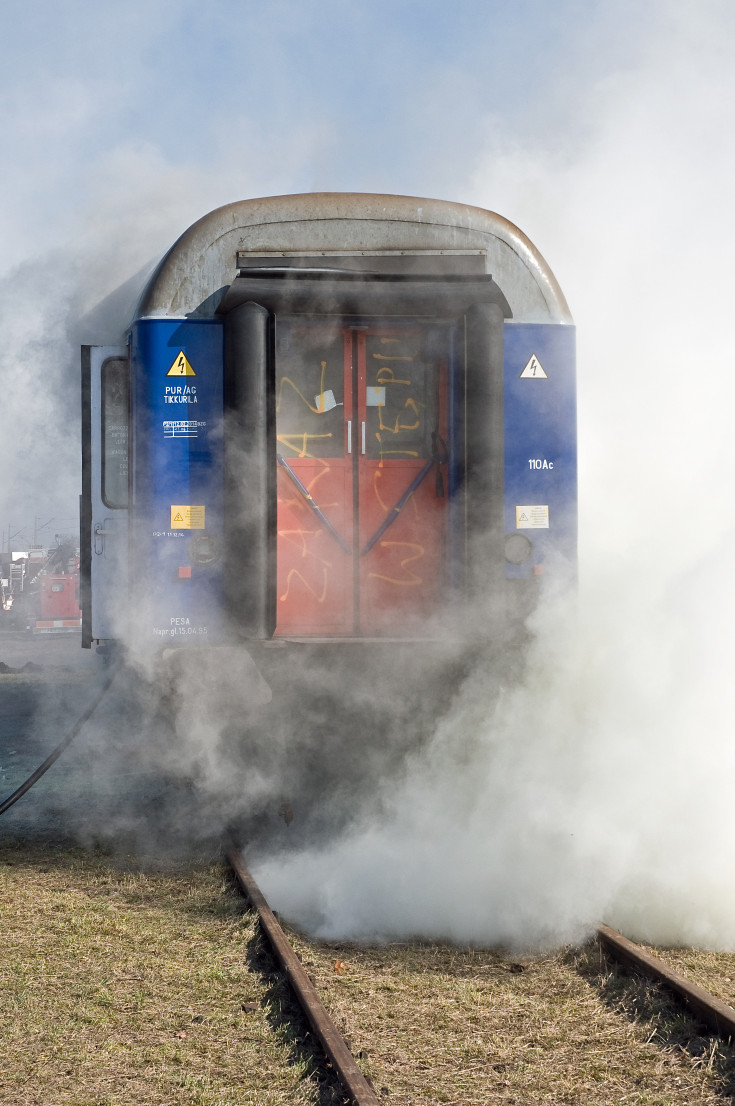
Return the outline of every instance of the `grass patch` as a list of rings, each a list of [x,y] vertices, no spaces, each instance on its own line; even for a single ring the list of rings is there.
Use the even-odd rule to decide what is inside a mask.
[[[321,1057],[282,976],[219,863],[155,870],[68,848],[15,843],[0,848],[0,1100],[19,1106],[157,1106],[164,1103],[188,1106],[336,1106],[344,1100],[333,1079],[324,1079]],[[384,1101],[410,1106],[553,1103],[598,1106],[724,1103],[734,1094],[732,1049],[702,1032],[660,988],[609,963],[596,947],[516,960],[501,952],[417,943],[370,947],[310,942],[292,931],[290,939],[358,1060]],[[729,1001],[735,976],[735,959],[669,949],[665,959]]]
[[[380,948],[307,942],[292,932],[291,939],[356,1056],[386,1101],[414,1106],[504,1104],[570,1103],[597,1106],[722,1103],[724,1087],[714,1067],[691,1058],[651,1034],[649,1025],[603,995],[593,977],[598,966],[587,964],[587,975],[579,968],[595,950],[531,957],[519,962],[499,952],[423,944],[395,944]]]
[[[581,975],[597,988],[604,1002],[633,1021],[660,1050],[662,1064],[668,1064],[689,1072],[696,1078],[706,1075],[706,1082],[728,1102],[735,1098],[735,1050],[732,1043],[715,1034],[665,986],[617,961],[597,944],[591,944],[572,957]],[[673,970],[727,1002],[732,1002],[735,974],[735,956],[692,949],[664,949],[641,945],[649,954],[662,960]]]
[[[303,1104],[333,1102],[333,1095],[317,1081],[309,1054],[296,1047],[279,1011],[290,999],[264,955],[253,917],[243,913],[243,901],[234,895],[219,864],[172,871],[144,871],[76,851],[12,845],[0,849],[0,1101],[21,1105],[146,1106],[175,1103],[210,1106]]]

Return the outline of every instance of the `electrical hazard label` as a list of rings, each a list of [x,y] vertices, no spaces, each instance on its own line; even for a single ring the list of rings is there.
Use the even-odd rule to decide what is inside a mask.
[[[521,506],[516,506],[516,529],[537,528],[549,528],[549,509],[548,505],[525,505]]]
[[[183,505],[171,505],[171,522],[170,524],[172,529],[205,529],[205,506]]]
[[[547,375],[536,355],[532,354],[520,375],[520,379],[548,379]]]
[[[166,375],[169,377],[173,376],[182,377],[184,376],[189,377],[197,376],[186,356],[182,349],[172,364]]]

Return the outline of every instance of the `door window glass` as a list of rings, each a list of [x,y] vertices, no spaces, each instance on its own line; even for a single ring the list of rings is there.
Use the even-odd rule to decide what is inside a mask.
[[[381,329],[367,334],[365,365],[366,391],[366,453],[369,458],[383,461],[405,459],[424,459],[431,456],[431,431],[436,429],[437,407],[437,360],[431,356],[427,332],[412,328],[400,330]]]
[[[294,457],[313,457],[334,458],[344,454],[344,344],[342,328],[309,320],[279,319],[277,327],[276,350],[276,397],[278,451],[287,459]]]
[[[110,358],[104,362],[101,372],[102,408],[102,500],[110,508],[125,509],[128,505],[128,440],[129,418],[129,377],[128,360]]]

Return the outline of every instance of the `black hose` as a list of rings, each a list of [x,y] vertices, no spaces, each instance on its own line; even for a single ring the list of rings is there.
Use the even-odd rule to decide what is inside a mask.
[[[106,680],[99,694],[91,705],[77,721],[70,731],[49,755],[46,759],[25,781],[22,785],[0,804],[0,815],[2,815],[36,783],[57,760],[78,734],[97,708],[109,689],[117,672],[113,671]]]

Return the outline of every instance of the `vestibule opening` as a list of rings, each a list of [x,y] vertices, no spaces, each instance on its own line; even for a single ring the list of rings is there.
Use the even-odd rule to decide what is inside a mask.
[[[229,605],[250,637],[363,638],[416,638],[465,583],[468,520],[477,514],[489,531],[502,525],[502,483],[490,470],[502,468],[502,322],[508,306],[490,278],[373,278],[307,273],[276,275],[243,274],[226,295],[219,311],[225,314],[226,477],[227,585]],[[486,501],[478,511],[467,509],[473,481]],[[493,415],[474,411],[475,400],[501,409]]]
[[[435,613],[448,585],[449,428],[448,413],[454,326],[409,319],[354,321],[291,317],[276,319],[275,356],[277,464],[277,634],[372,636],[402,636]]]

